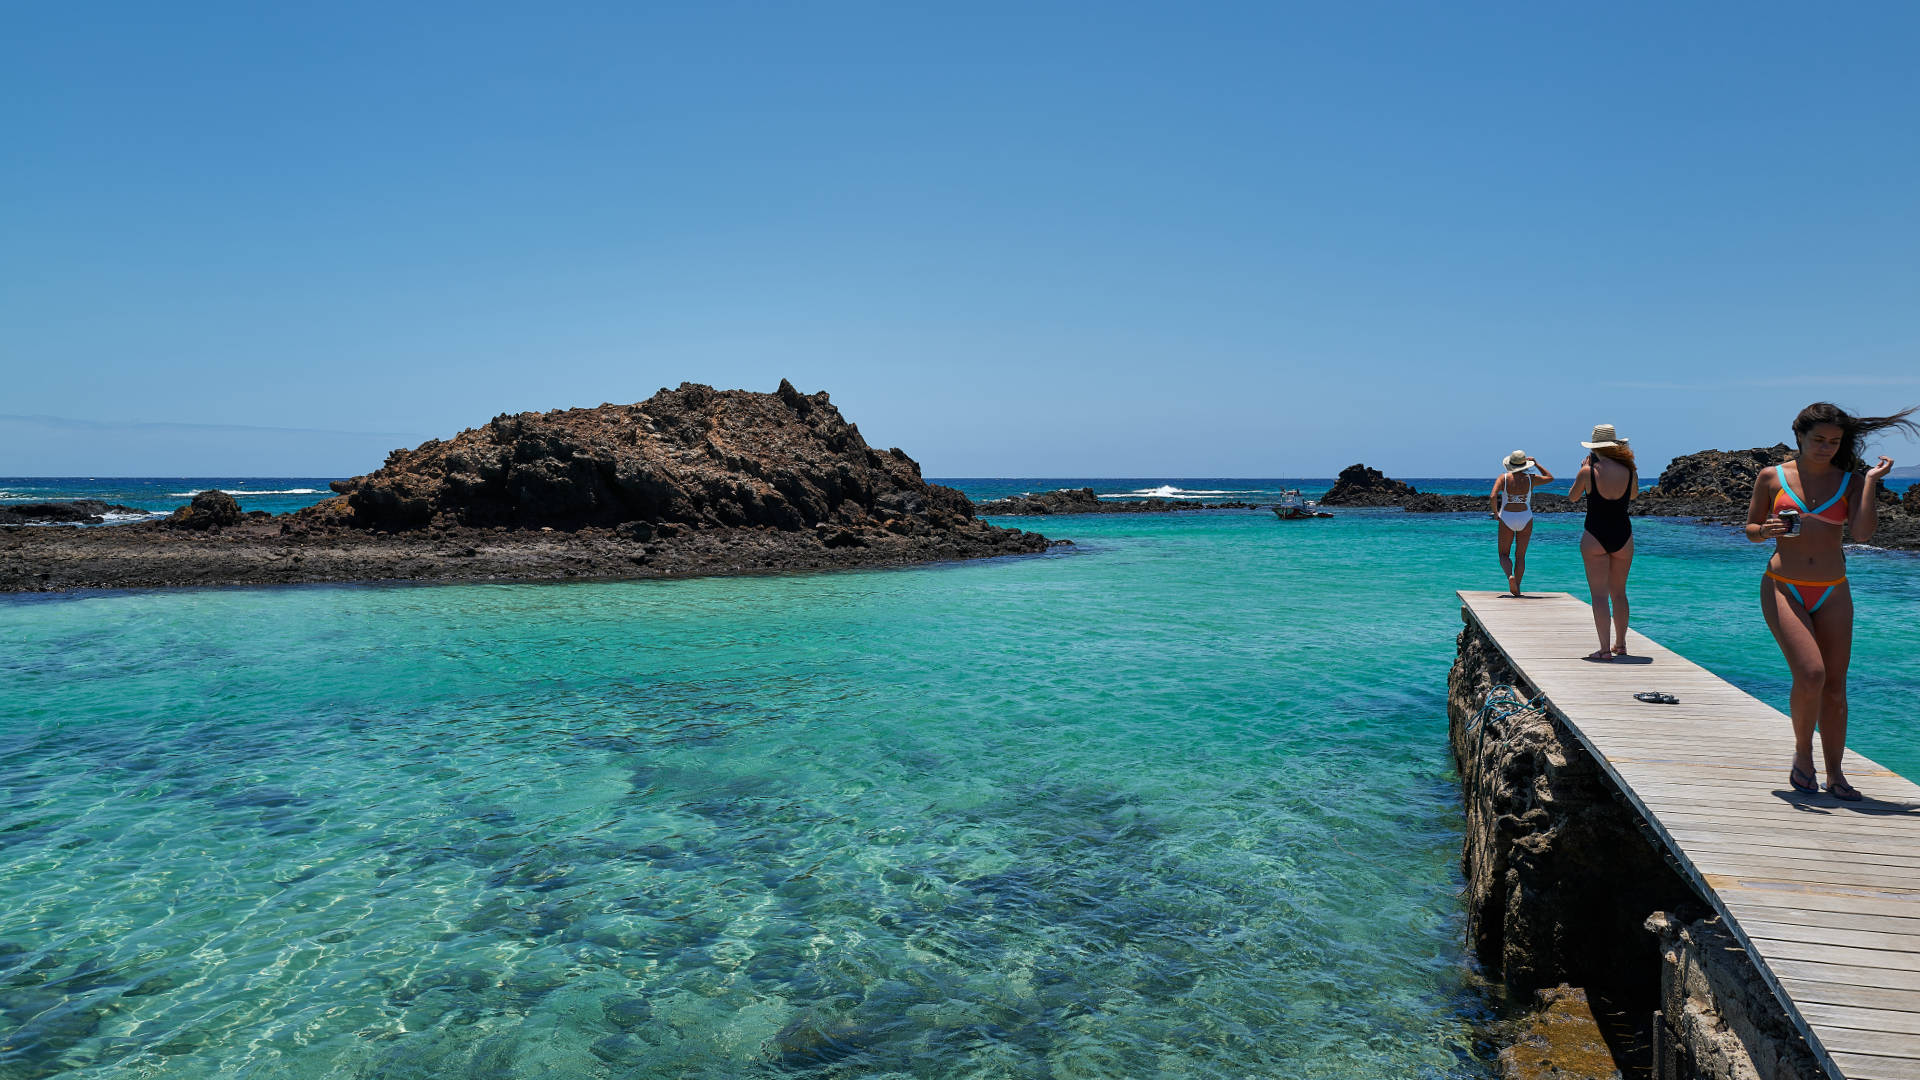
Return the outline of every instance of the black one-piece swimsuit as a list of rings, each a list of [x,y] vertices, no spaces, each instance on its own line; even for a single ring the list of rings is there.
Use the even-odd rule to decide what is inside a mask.
[[[1598,474],[1596,469],[1586,498],[1587,502],[1585,529],[1594,536],[1608,554],[1618,552],[1631,540],[1632,530],[1629,515],[1630,498],[1637,483],[1637,471],[1630,471],[1629,486],[1618,499],[1605,498],[1598,490]]]

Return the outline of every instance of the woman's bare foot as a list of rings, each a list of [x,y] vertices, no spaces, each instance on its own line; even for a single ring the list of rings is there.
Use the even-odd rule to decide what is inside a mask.
[[[1623,657],[1628,655],[1626,647],[1624,643],[1620,643],[1613,646],[1611,654],[1616,657]]]
[[[1584,659],[1595,662],[1609,662],[1613,659],[1613,655],[1609,651],[1603,647],[1587,655]]]
[[[1511,596],[1520,596],[1521,592],[1519,582],[1515,577],[1509,576],[1507,579]]]

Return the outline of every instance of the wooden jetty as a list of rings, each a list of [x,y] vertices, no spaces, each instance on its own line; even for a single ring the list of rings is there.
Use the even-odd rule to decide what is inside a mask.
[[[1483,629],[1527,684],[1588,750],[1751,957],[1787,1014],[1832,1076],[1861,1080],[1920,1080],[1920,786],[1849,750],[1845,773],[1866,799],[1851,803],[1795,791],[1788,783],[1793,733],[1788,716],[1635,631],[1628,635],[1629,662],[1603,663],[1583,659],[1598,645],[1588,604],[1562,592],[1511,598],[1501,592],[1460,591],[1464,615]],[[1678,705],[1643,704],[1631,695],[1639,691],[1663,691],[1681,699]]]

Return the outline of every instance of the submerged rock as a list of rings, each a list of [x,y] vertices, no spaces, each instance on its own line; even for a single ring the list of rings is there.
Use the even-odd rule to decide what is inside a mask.
[[[1584,990],[1564,985],[1538,991],[1536,1004],[1516,1038],[1498,1055],[1502,1080],[1618,1080],[1621,1074]]]

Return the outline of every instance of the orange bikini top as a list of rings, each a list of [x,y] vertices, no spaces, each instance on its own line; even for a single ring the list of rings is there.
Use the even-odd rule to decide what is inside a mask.
[[[1847,521],[1848,502],[1846,493],[1850,484],[1851,472],[1845,473],[1836,493],[1817,508],[1810,509],[1789,486],[1779,466],[1775,466],[1774,470],[1781,489],[1774,499],[1773,510],[1777,514],[1784,504],[1793,506],[1803,515],[1837,526],[1842,525]]]

